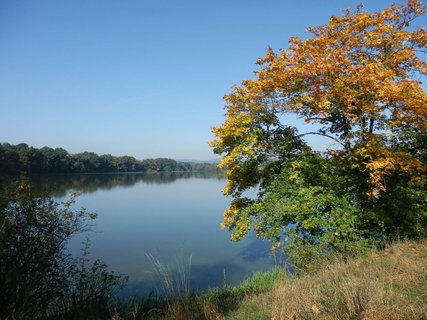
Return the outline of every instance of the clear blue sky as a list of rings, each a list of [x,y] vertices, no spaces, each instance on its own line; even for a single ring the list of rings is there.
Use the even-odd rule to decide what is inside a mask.
[[[355,8],[361,0],[306,0],[298,1],[276,0],[150,0],[110,0],[28,1],[0,0],[0,142],[18,143],[24,142],[35,147],[62,147],[71,152],[93,151],[99,154],[132,155],[139,159],[158,157],[205,160],[215,158],[207,143],[211,138],[210,128],[224,122],[223,95],[230,92],[232,86],[252,77],[256,59],[264,54],[269,44],[275,49],[286,48],[288,38],[296,35],[304,37],[304,31],[307,27],[326,23],[331,15],[340,15],[345,8]],[[369,12],[390,6],[392,1],[370,0],[363,3]],[[406,1],[395,1],[400,5]]]

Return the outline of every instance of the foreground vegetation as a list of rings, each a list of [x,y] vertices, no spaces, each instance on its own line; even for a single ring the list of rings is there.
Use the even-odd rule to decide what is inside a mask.
[[[152,296],[142,301],[130,301],[120,304],[112,313],[116,319],[229,319],[253,320],[266,319],[337,319],[344,320],[348,319],[385,320],[427,319],[427,242],[397,242],[380,251],[369,250],[347,261],[335,256],[333,261],[325,261],[317,265],[317,270],[309,273],[290,274],[281,269],[276,269],[270,272],[256,274],[236,286],[211,289],[204,293],[185,294],[178,298],[165,299]]]
[[[225,285],[202,292],[190,292],[186,269],[179,279],[174,279],[158,261],[152,258],[163,284],[164,291],[139,299],[117,300],[114,293],[127,281],[124,276],[108,270],[107,266],[98,260],[92,261],[89,256],[89,243],[83,250],[83,256],[75,258],[69,255],[66,248],[67,241],[72,235],[89,229],[94,215],[83,210],[71,210],[72,200],[60,204],[47,197],[35,197],[25,179],[14,186],[0,201],[0,287],[2,294],[0,298],[0,319],[118,319],[128,320],[147,319],[409,319],[427,319],[427,242],[403,242],[394,244],[381,251],[365,248],[353,252],[353,256],[337,254],[332,254],[317,260],[316,265],[310,260],[311,268],[297,269],[292,275],[280,268],[264,273],[258,273],[236,286]]]
[[[82,257],[72,257],[67,248],[67,244],[73,235],[87,231],[91,228],[91,223],[96,217],[95,213],[88,212],[84,209],[73,210],[74,198],[62,203],[58,203],[48,196],[35,196],[27,180],[22,179],[4,193],[0,191],[0,319],[86,319],[93,314],[101,319],[109,312],[114,292],[125,283],[126,278],[120,274],[109,271],[106,265],[98,260],[92,261],[89,256],[89,243],[84,246]]]
[[[392,320],[396,319],[427,319],[427,247],[427,243],[401,242],[389,246],[383,251],[373,251],[347,261],[337,259],[335,263],[328,265],[324,265],[322,269],[312,274],[303,274],[299,276],[285,276],[278,281],[273,290],[254,296],[246,297],[236,311],[228,315],[226,319],[373,319],[377,320],[384,319]]]

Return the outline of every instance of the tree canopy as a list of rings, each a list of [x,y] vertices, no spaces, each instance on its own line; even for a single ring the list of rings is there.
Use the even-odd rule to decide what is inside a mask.
[[[43,173],[94,173],[117,172],[185,172],[216,171],[216,165],[207,163],[190,163],[177,161],[172,159],[162,158],[138,160],[130,156],[123,156],[117,157],[109,154],[99,155],[93,152],[84,152],[75,154],[71,154],[63,148],[55,148],[45,147],[38,149],[23,143],[17,145],[13,145],[6,143],[0,143],[0,173],[14,174]]]
[[[227,168],[227,185],[223,191],[225,195],[235,197],[229,208],[225,211],[223,225],[233,232],[233,239],[240,239],[253,227],[259,236],[274,240],[277,245],[282,244],[286,235],[293,232],[292,242],[318,234],[339,237],[344,227],[339,220],[346,216],[345,228],[352,226],[352,238],[367,239],[373,234],[377,237],[388,237],[397,232],[410,236],[425,234],[427,222],[425,183],[427,128],[427,95],[421,81],[427,72],[427,63],[419,57],[426,53],[427,35],[423,28],[416,29],[411,26],[412,21],[424,14],[425,6],[415,0],[409,0],[406,6],[393,6],[378,12],[368,13],[360,5],[355,11],[347,10],[344,15],[331,17],[328,24],[307,29],[311,35],[305,39],[296,37],[289,39],[289,49],[276,51],[269,47],[265,57],[258,60],[259,70],[255,72],[255,79],[244,81],[225,97],[226,121],[221,125],[213,128],[214,140],[209,143],[216,153],[224,155],[219,166]],[[303,139],[308,135],[320,135],[335,142],[338,147],[316,154]],[[293,114],[311,124],[316,124],[316,129],[301,133],[287,122],[287,114]],[[244,198],[242,192],[253,187],[260,188],[256,199]],[[290,223],[297,227],[289,228]]]

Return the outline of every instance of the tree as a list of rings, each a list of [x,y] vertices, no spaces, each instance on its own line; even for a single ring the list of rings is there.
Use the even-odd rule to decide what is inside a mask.
[[[165,172],[182,171],[191,172],[192,168],[191,164],[176,161],[172,159],[161,158],[155,159],[147,159],[142,161],[130,156],[124,156],[116,157],[109,154],[105,154],[100,156],[92,152],[85,152],[72,155],[68,153],[65,149],[45,147],[39,149],[31,147],[26,144],[22,143],[18,145],[11,145],[7,143],[0,143],[0,174],[7,174],[57,173],[95,173],[118,172],[142,172],[146,171]]]
[[[235,197],[229,208],[224,213],[223,226],[234,232],[233,239],[240,239],[253,227],[259,236],[273,239],[277,243],[289,233],[288,222],[301,226],[303,222],[317,214],[323,215],[323,221],[330,221],[331,205],[346,199],[340,206],[350,213],[359,240],[374,236],[384,238],[397,233],[408,236],[426,234],[427,218],[425,184],[427,120],[427,96],[419,79],[427,74],[427,65],[417,54],[426,54],[427,35],[424,29],[410,29],[410,23],[423,14],[426,7],[416,0],[409,0],[406,6],[392,6],[380,12],[368,13],[360,5],[354,13],[348,9],[342,17],[331,17],[329,24],[308,29],[312,36],[305,40],[296,37],[289,39],[289,49],[275,52],[270,47],[265,57],[258,60],[259,69],[255,74],[257,79],[244,81],[226,96],[226,119],[223,125],[213,128],[214,140],[209,143],[216,153],[224,155],[219,167],[227,167],[227,186],[223,191],[225,195]],[[307,159],[312,159],[315,153],[303,140],[306,135],[320,135],[340,145],[334,150],[328,150],[322,155],[323,165],[310,168],[320,174],[330,171],[340,188],[333,184],[317,185],[307,172],[300,172],[300,167],[310,167]],[[334,197],[334,201],[320,209],[313,205],[304,212],[290,204],[303,188],[311,188],[315,186],[319,189],[315,194],[327,194]],[[301,133],[284,123],[287,114],[294,114],[308,123],[317,125],[318,130]],[[315,234],[314,227],[324,236],[339,232],[314,221],[313,227],[293,235],[302,239],[306,234]],[[265,206],[273,194],[279,196],[275,201],[283,204],[283,198],[287,206],[278,214],[271,211],[271,205]],[[242,191],[258,186],[260,191],[256,200],[242,197]],[[314,194],[307,194],[299,200],[312,199]],[[280,188],[293,183],[300,188]],[[290,213],[295,215],[293,219],[288,219]],[[269,233],[273,225],[276,232]]]
[[[17,153],[10,144],[6,143],[2,143],[1,145],[0,143],[0,172],[5,173],[15,173],[19,172],[20,168],[20,164],[19,157]]]
[[[72,160],[70,155],[65,149],[61,148],[57,148],[53,149],[48,147],[44,147],[40,149],[40,151],[44,158],[41,162],[41,170],[34,169],[27,172],[34,172],[57,173],[63,173],[70,172],[72,167]],[[34,161],[35,166],[37,163],[37,161]]]

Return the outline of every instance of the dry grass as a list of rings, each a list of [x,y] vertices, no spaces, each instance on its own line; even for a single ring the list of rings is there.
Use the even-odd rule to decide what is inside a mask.
[[[238,310],[227,315],[224,319],[229,320],[266,320],[271,319],[271,304],[274,297],[274,291],[264,293],[246,297],[241,303],[240,307]]]
[[[200,293],[189,293],[185,280],[189,279],[181,276],[179,283],[171,277],[158,260],[153,260],[164,283],[165,297],[140,302],[136,309],[130,311],[128,306],[116,319],[166,319],[189,320],[193,319],[222,320],[236,319],[241,320],[266,320],[270,319],[281,320],[315,319],[324,320],[427,320],[427,242],[418,243],[405,242],[393,244],[384,251],[368,253],[346,262],[340,260],[332,265],[327,265],[315,273],[296,276],[287,274],[278,268],[271,272],[257,274],[236,286],[224,288],[216,288]],[[180,272],[189,276],[188,272],[184,267]]]
[[[223,318],[221,314],[218,310],[218,307],[214,304],[209,301],[205,301],[203,304],[203,311],[205,319],[210,320],[222,320]]]
[[[192,257],[191,255],[185,260],[182,255],[181,258],[176,260],[176,265],[178,272],[174,275],[169,269],[167,265],[163,263],[155,256],[151,254],[146,254],[146,256],[151,263],[154,268],[156,274],[162,286],[164,296],[168,298],[184,297],[190,295],[190,274]]]
[[[427,244],[402,243],[393,245],[379,253],[373,253],[367,257],[359,258],[346,263],[340,262],[313,275],[307,275],[297,278],[285,278],[275,291],[271,306],[271,318],[279,320],[294,319],[350,319],[395,320],[402,319],[427,319]]]

